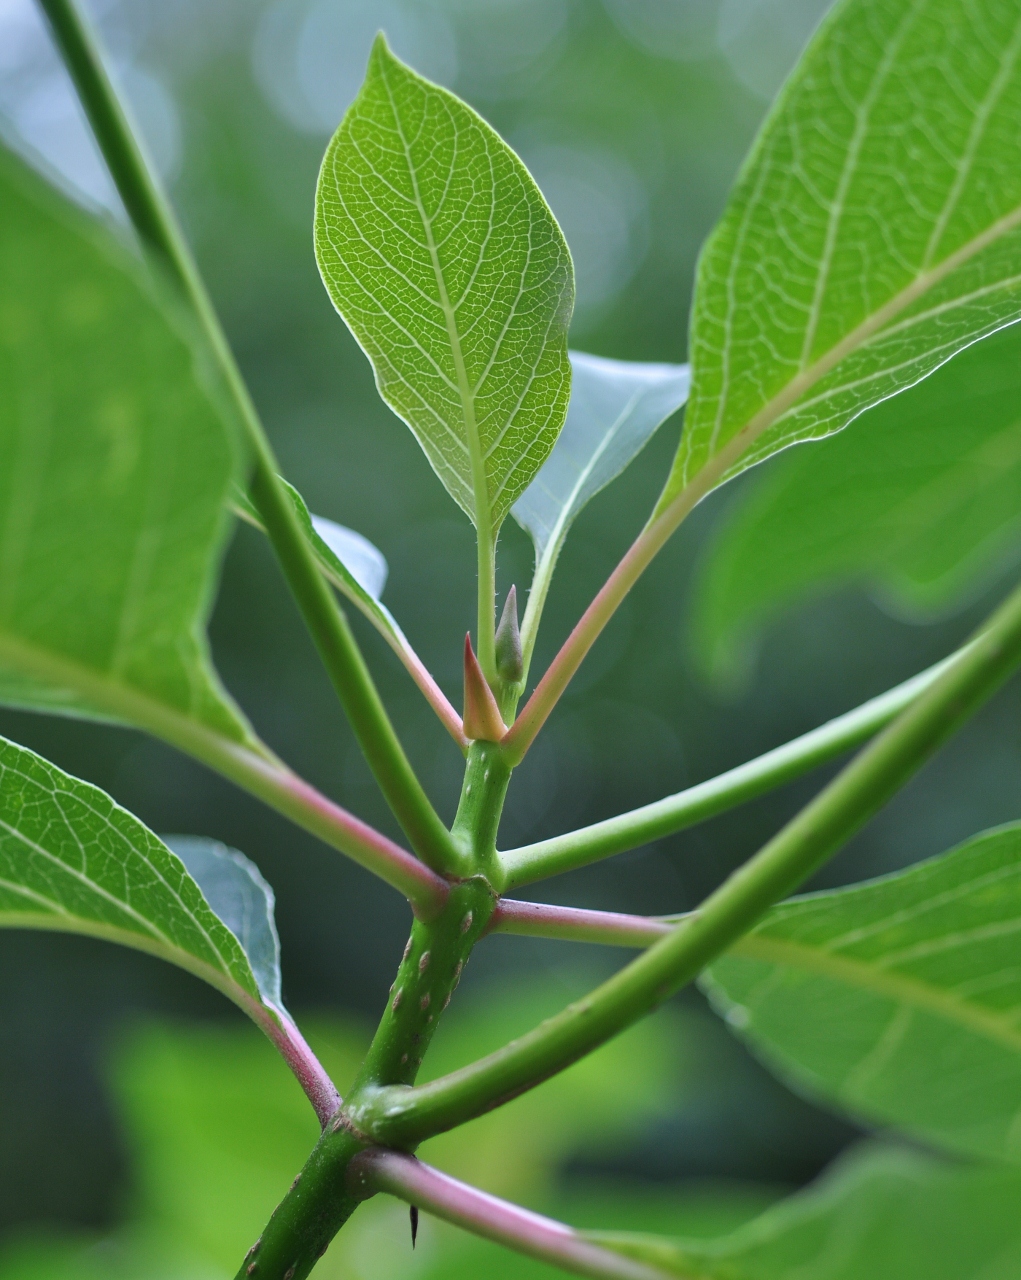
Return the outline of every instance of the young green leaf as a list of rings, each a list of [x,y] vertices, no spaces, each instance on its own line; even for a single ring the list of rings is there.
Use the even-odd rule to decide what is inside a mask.
[[[365,83],[330,144],[323,161],[316,198],[315,243],[321,275],[335,305],[372,362],[381,395],[414,432],[441,480],[480,530],[480,538],[490,538],[551,451],[566,415],[571,380],[565,339],[573,303],[573,271],[567,245],[545,201],[518,157],[475,112],[451,93],[424,80],[395,58],[380,35],[371,52]]]
[[[587,503],[630,464],[661,424],[686,402],[690,383],[690,366],[621,361],[570,351],[572,371],[571,397],[563,430],[543,468],[511,509],[515,519],[531,536],[535,549],[536,567],[522,631],[526,668],[534,642],[536,629],[559,553],[572,523]]]
[[[1021,326],[1012,326],[960,354],[918,386],[869,410],[853,428],[822,448],[796,449],[772,463],[762,481],[740,500],[710,548],[696,580],[693,631],[696,654],[704,671],[720,683],[738,683],[749,667],[753,637],[774,615],[802,598],[851,581],[867,584],[897,613],[920,621],[968,603],[1021,546]]]
[[[820,1280],[990,1280],[1007,1280],[1021,1266],[1021,1217],[1016,1213],[1021,1179],[1015,1170],[991,1168],[953,1169],[911,1151],[865,1147],[846,1157],[816,1185],[766,1210],[761,1216],[721,1240],[679,1239],[635,1234],[588,1232],[594,1241],[687,1280],[790,1280],[797,1275]]]
[[[1021,1142],[1016,1121],[1021,1107],[1021,969],[1017,962],[1017,940],[1021,932],[1021,823],[985,833],[936,858],[866,884],[797,898],[774,909],[762,924],[710,969],[702,981],[716,1007],[782,1077],[848,1108],[896,1125],[952,1150],[1021,1161]]]
[[[768,117],[699,265],[691,332],[692,390],[680,449],[659,505],[660,513],[689,489],[676,510],[684,510],[718,483],[792,443],[838,431],[865,409],[926,376],[955,352],[1021,316],[1021,167],[1015,163],[1021,106],[1021,2],[1017,0],[843,0],[825,20]]]
[[[142,950],[177,964],[211,983],[262,1024],[265,998],[248,956],[235,933],[212,909],[182,860],[140,822],[94,786],[70,776],[25,748],[0,738],[0,925],[88,934]],[[274,984],[263,945],[259,962],[267,990],[279,993],[279,975]],[[212,867],[207,857],[204,869],[209,880]]]
[[[159,291],[108,232],[57,195],[10,154],[0,152],[0,456],[0,701],[13,705],[132,722],[179,741],[190,728],[253,747],[258,741],[212,671],[203,629],[227,528],[224,503],[239,465],[234,437],[201,380],[198,359],[184,328]]]

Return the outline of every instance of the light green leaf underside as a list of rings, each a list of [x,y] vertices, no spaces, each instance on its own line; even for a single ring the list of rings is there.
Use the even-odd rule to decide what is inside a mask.
[[[775,908],[758,928],[711,968],[702,981],[715,1005],[777,1072],[809,1091],[866,1116],[891,1123],[951,1150],[1021,1161],[1021,824],[1015,823],[977,837],[947,853],[899,873],[849,889],[808,895]]]
[[[960,354],[917,387],[868,411],[850,430],[821,448],[797,449],[773,462],[761,482],[736,504],[704,560],[696,584],[692,635],[701,669],[721,684],[737,684],[748,672],[755,633],[776,614],[805,597],[853,580],[870,585],[889,609],[919,621],[967,604],[1021,546],[1021,326],[1013,326]]]
[[[226,926],[239,942],[249,965],[263,1003],[275,1010],[282,1010],[280,947],[274,916],[275,894],[252,861],[238,851],[208,837],[164,836],[166,847],[179,858],[217,918]]]
[[[96,787],[68,775],[30,751],[0,738],[0,926],[34,928],[85,934],[113,941],[164,958],[210,982],[252,1015],[261,1007],[259,986],[239,939],[214,913],[182,861],[145,826]]]
[[[960,349],[1021,315],[1021,169],[1016,160],[1021,121],[1021,0],[843,0],[827,18],[771,112],[699,264],[690,345],[694,381],[681,446],[660,507],[697,479],[696,494],[794,442],[835,432],[868,407],[921,379]]]
[[[571,397],[564,427],[548,460],[512,509],[514,517],[532,538],[538,563],[545,558],[555,559],[571,524],[587,503],[628,466],[663,422],[686,402],[690,380],[689,366],[621,361],[570,351],[572,371]]]
[[[209,659],[204,627],[227,526],[224,503],[239,463],[232,434],[201,383],[194,349],[156,289],[108,232],[55,193],[11,155],[0,152],[0,535],[0,702],[34,709],[152,724],[153,718],[185,720],[236,742],[257,745],[248,725],[217,679]]]
[[[566,339],[573,302],[573,270],[566,243],[539,190],[516,155],[480,117],[454,95],[422,79],[394,57],[380,36],[373,47],[363,89],[345,116],[324,157],[316,196],[315,243],[320,272],[334,304],[373,364],[380,395],[411,428],[449,492],[480,528],[496,529],[552,449],[566,413],[571,385]]]
[[[769,1209],[758,1218],[725,1238],[709,1241],[599,1232],[587,1234],[598,1242],[688,1280],[1013,1280],[1021,1271],[1021,1215],[1016,1211],[1021,1195],[1021,1174],[1003,1168],[951,1169],[913,1152],[864,1148],[852,1153],[815,1185]]]

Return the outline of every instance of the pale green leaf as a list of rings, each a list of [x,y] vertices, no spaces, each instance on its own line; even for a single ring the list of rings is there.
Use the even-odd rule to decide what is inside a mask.
[[[180,741],[184,725],[247,745],[257,745],[250,729],[212,670],[203,629],[227,528],[224,504],[239,464],[233,434],[203,383],[198,357],[184,326],[160,291],[106,229],[66,202],[9,154],[0,152],[0,523],[0,701],[29,708],[130,721]]]
[[[1013,326],[961,353],[919,386],[868,411],[852,429],[821,447],[794,450],[773,462],[761,481],[737,503],[709,549],[696,580],[693,631],[699,665],[718,683],[735,684],[748,672],[755,634],[781,610],[800,600],[850,582],[866,584],[889,610],[913,620],[926,620],[967,604],[1021,547],[1021,326]]]
[[[316,192],[315,249],[323,280],[336,307],[371,360],[381,396],[411,428],[450,493],[487,537],[494,531],[550,453],[565,418],[571,385],[566,340],[574,293],[570,254],[555,219],[519,158],[475,112],[449,92],[422,79],[393,56],[380,35],[373,48],[364,85],[326,151]]]
[[[1021,167],[1016,160],[1021,118],[1021,0],[844,0],[830,13],[782,91],[738,179],[729,203],[700,260],[691,329],[692,388],[681,445],[659,509],[690,487],[691,502],[725,479],[793,442],[836,432],[870,406],[923,378],[960,349],[1021,316]]]
[[[723,1238],[712,1241],[605,1232],[588,1233],[593,1240],[687,1280],[893,1280],[1013,1280],[1021,1271],[1021,1216],[1017,1212],[1021,1178],[1015,1170],[996,1168],[953,1169],[914,1152],[865,1148],[851,1154],[812,1187],[766,1210],[760,1217]]]
[[[527,654],[540,610],[562,545],[573,522],[585,505],[628,466],[662,423],[686,402],[690,381],[690,369],[685,365],[621,361],[570,351],[572,371],[571,396],[564,427],[547,461],[511,510],[516,520],[529,534],[535,547],[536,565],[523,634]]]
[[[222,862],[217,874],[213,861],[192,848],[196,865],[225,910],[229,922],[237,923],[243,940],[216,914],[182,860],[138,820],[94,786],[70,776],[26,749],[0,738],[0,925],[86,934],[118,943],[161,957],[207,980],[264,1026],[267,1005],[279,1005],[279,973],[274,980],[265,935],[270,902],[238,883],[241,870],[256,891],[262,887],[233,853],[212,854]],[[242,944],[245,939],[254,944],[264,992]]]
[[[881,879],[840,890],[807,895],[778,906],[702,979],[715,1006],[777,1072],[803,1089],[868,1117],[888,1122],[952,1150],[1021,1161],[1021,966],[1017,942],[1021,936],[1021,824],[1012,824],[977,837],[943,855]]]

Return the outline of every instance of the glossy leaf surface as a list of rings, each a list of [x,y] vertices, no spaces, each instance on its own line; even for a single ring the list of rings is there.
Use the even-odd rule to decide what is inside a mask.
[[[575,351],[569,352],[572,370],[571,398],[564,427],[553,451],[534,480],[513,507],[513,516],[532,538],[538,563],[550,554],[554,560],[572,522],[592,497],[620,474],[645,445],[659,426],[685,403],[690,383],[689,366],[613,360]]]
[[[1013,326],[963,352],[917,387],[870,410],[848,431],[819,448],[796,449],[772,463],[760,482],[735,507],[703,563],[696,589],[694,638],[701,667],[722,683],[738,679],[747,668],[753,637],[775,614],[806,597],[849,582],[867,584],[894,613],[920,621],[968,603],[1021,547],[1021,326]]]
[[[844,0],[828,16],[776,102],[739,177],[731,199],[699,262],[690,343],[694,379],[682,442],[660,507],[697,480],[694,495],[794,442],[836,432],[868,407],[921,379],[961,348],[1021,315],[1021,168],[1015,163],[1021,113],[1021,1],[1013,0]]]
[[[196,352],[166,300],[109,232],[61,198],[11,155],[0,155],[0,518],[0,702],[36,709],[125,720],[159,731],[185,722],[238,742],[254,743],[251,731],[212,671],[203,631],[227,527],[224,503],[239,464],[233,436],[204,386]]]
[[[1021,1161],[1021,1140],[1016,1119],[1021,1109],[1021,976],[1017,942],[1021,932],[1021,824],[1012,824],[977,837],[943,855],[873,882],[795,899],[774,909],[760,926],[711,967],[703,983],[716,1007],[778,1073],[802,1088],[867,1117],[887,1122],[955,1151]]]
[[[0,738],[0,925],[81,933],[113,941],[159,956],[207,980],[262,1023],[260,983],[237,935],[217,916],[182,860],[140,822],[94,786],[70,776],[28,750]],[[241,910],[235,874],[218,869],[216,895],[237,905],[230,910],[235,919],[256,907],[243,931],[252,939],[259,937],[258,908],[250,891]],[[264,944],[257,951],[262,980],[272,989]],[[214,868],[207,857],[201,870],[210,883]]]
[[[496,529],[551,451],[566,415],[571,383],[565,336],[573,304],[573,272],[567,245],[539,190],[516,155],[478,115],[454,95],[422,79],[393,56],[380,35],[372,49],[365,83],[326,151],[317,189],[315,239],[320,272],[336,307],[371,360],[381,396],[412,429],[447,489],[480,529]]]
[[[813,1187],[777,1205],[727,1237],[710,1241],[590,1232],[598,1242],[688,1280],[787,1280],[803,1276],[822,1280],[1009,1280],[1021,1266],[1021,1220],[1016,1211],[1021,1179],[1016,1171],[1000,1169],[951,1169],[907,1150],[865,1150],[854,1153]]]

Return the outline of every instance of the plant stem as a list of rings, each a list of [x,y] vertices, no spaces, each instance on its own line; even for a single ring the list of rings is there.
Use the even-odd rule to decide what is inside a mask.
[[[467,753],[468,743],[463,731],[462,718],[449,701],[392,616],[387,613],[385,624],[377,609],[372,608],[364,595],[357,594],[345,580],[321,557],[317,555],[317,564],[324,577],[359,610],[396,655],[462,753]],[[233,514],[264,534],[266,529],[252,507],[248,503],[232,502],[231,509]]]
[[[675,530],[680,519],[673,521],[672,509],[646,526],[600,590],[542,677],[525,706],[504,738],[502,744],[509,764],[516,766],[521,760],[591,647],[635,582]]]
[[[572,1228],[481,1191],[435,1169],[407,1154],[371,1147],[358,1154],[350,1163],[346,1180],[356,1194],[386,1192],[473,1233],[570,1272],[599,1280],[662,1280],[663,1273],[586,1241]]]
[[[411,1145],[490,1110],[570,1065],[657,1006],[754,926],[768,908],[794,890],[864,824],[1021,663],[1021,587],[1008,598],[969,647],[905,712],[865,749],[750,861],[737,871],[685,921],[596,990],[528,1034],[460,1071],[413,1089],[384,1089],[350,1109],[354,1123],[381,1145]]]
[[[488,527],[488,509],[484,514],[487,524],[484,533],[481,521],[477,530],[478,582],[477,643],[479,664],[487,680],[494,689],[499,687],[496,670],[495,653],[495,606],[496,596],[495,541]]]
[[[376,1034],[349,1095],[348,1103],[364,1092],[374,1093],[386,1085],[410,1085],[416,1077],[425,1052],[477,940],[484,933],[495,903],[495,894],[482,876],[452,886],[442,913],[430,922],[416,920]],[[348,1107],[336,1113],[292,1187],[274,1213],[253,1252],[248,1255],[238,1275],[243,1280],[248,1266],[256,1263],[258,1280],[299,1280],[308,1275],[320,1255],[366,1193],[353,1194],[344,1178],[351,1159],[371,1141],[350,1122]]]
[[[341,1105],[341,1098],[334,1084],[288,1014],[282,1009],[270,1010],[260,1005],[257,1020],[289,1066],[312,1105],[323,1128]]]
[[[658,918],[501,898],[491,918],[487,933],[501,933],[629,947],[647,947],[670,932],[685,916]]]
[[[500,854],[506,889],[511,890],[634,848],[685,829],[776,788],[829,761],[868,740],[908,706],[966,651],[962,649],[935,665],[856,708],[759,757],[673,795],[626,813],[562,835]]]
[[[74,0],[40,0],[129,216],[145,248],[153,253],[180,289],[193,311],[242,427],[255,465],[251,492],[293,594],[379,785],[417,853],[438,871],[457,871],[457,850],[408,763],[343,614],[321,574],[278,473],[276,460],[174,213],[128,115],[105,70],[95,38]]]

